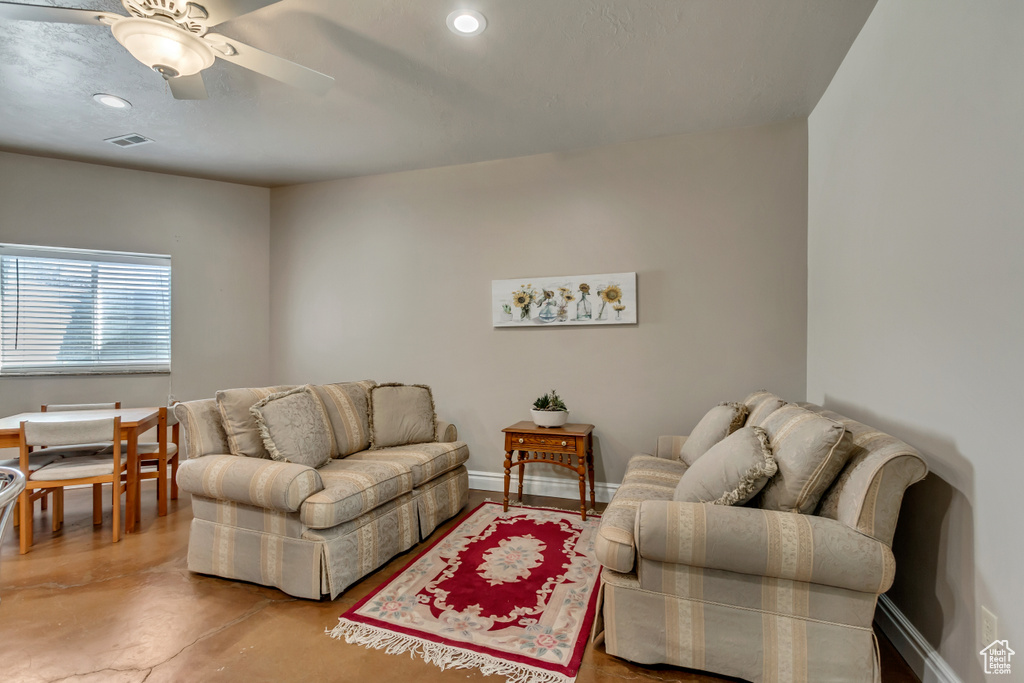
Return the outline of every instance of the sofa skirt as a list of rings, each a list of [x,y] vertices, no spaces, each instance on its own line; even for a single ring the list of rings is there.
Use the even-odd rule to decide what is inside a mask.
[[[459,467],[431,481],[424,484],[413,492],[417,499],[420,536],[422,541],[430,536],[437,527],[455,515],[468,504],[468,472],[464,465]]]
[[[275,587],[292,596],[309,599],[334,598],[351,585],[427,537],[442,523],[456,514],[468,503],[468,472],[463,465],[405,495],[338,527],[320,530],[305,529],[297,539],[290,515],[239,514],[238,504],[203,499],[191,524],[187,567],[190,571]],[[272,516],[274,525],[265,527]]]
[[[667,664],[740,678],[756,683],[878,683],[880,676],[877,659],[877,646],[872,629],[797,617],[779,613],[691,599],[641,589],[635,576],[605,570],[602,575],[602,596],[594,635],[597,640],[603,639],[607,653],[642,665]]]

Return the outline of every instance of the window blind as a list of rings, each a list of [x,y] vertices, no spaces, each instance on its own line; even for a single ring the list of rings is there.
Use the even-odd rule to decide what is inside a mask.
[[[170,369],[171,301],[171,269],[169,256],[0,244],[0,375],[169,373]]]

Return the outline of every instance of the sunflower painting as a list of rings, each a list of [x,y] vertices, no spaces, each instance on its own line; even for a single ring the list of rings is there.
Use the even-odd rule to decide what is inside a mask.
[[[492,280],[492,323],[494,327],[523,327],[536,328],[551,325],[599,326],[609,324],[637,324],[637,303],[636,272],[621,273],[548,277],[512,280]]]

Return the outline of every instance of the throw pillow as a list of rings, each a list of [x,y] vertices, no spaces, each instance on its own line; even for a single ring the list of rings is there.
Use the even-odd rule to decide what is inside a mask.
[[[765,485],[776,472],[777,468],[765,431],[758,427],[744,427],[734,432],[715,445],[685,471],[675,489],[673,500],[685,502],[709,502],[720,505],[740,505],[752,499]]]
[[[692,466],[694,462],[716,444],[743,426],[747,413],[747,407],[741,403],[722,403],[708,411],[693,429],[680,449],[679,459]]]
[[[748,407],[748,415],[746,424],[753,426],[760,426],[764,419],[776,410],[787,404],[787,402],[776,395],[766,390],[759,390],[747,396],[743,402]]]
[[[760,425],[767,433],[779,471],[762,491],[759,506],[764,509],[812,514],[822,496],[842,469],[851,453],[852,442],[842,424],[793,404],[789,404],[768,415]]]
[[[266,459],[270,457],[265,448],[256,423],[249,410],[255,403],[269,395],[294,388],[293,386],[274,386],[259,388],[241,388],[217,391],[216,399],[230,452],[235,455],[253,457]]]
[[[331,457],[344,457],[369,448],[368,391],[377,384],[371,380],[365,381],[316,385],[312,387],[326,409],[334,435],[335,447]]]
[[[265,397],[250,408],[250,412],[256,422],[265,447],[273,460],[305,465],[316,468],[330,461],[332,451],[333,435],[326,411],[311,387],[307,385]]]
[[[424,385],[407,385],[391,383],[375,386],[370,391],[370,438],[371,450],[403,445],[435,441],[436,427],[436,416],[430,388]]]

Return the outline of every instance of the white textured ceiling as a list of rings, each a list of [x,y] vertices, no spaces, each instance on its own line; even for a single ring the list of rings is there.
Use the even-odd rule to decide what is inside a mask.
[[[174,101],[160,77],[135,60],[114,40],[107,27],[0,20],[0,149],[267,186],[273,186],[593,147],[625,141],[718,128],[752,126],[810,114],[875,4],[873,0],[284,0],[218,26],[216,31],[335,77],[336,83],[324,97],[302,92],[220,60],[203,72],[210,98],[204,101]],[[486,32],[473,38],[454,36],[444,24],[448,12],[461,6],[480,10],[489,21]],[[125,12],[115,0],[32,1],[36,3]],[[105,108],[90,98],[97,91],[115,94],[134,103],[128,113]],[[153,138],[156,143],[121,149],[102,140],[130,132]]]

